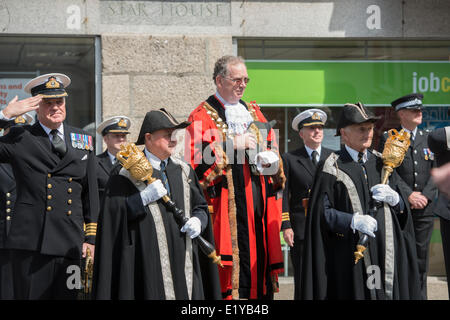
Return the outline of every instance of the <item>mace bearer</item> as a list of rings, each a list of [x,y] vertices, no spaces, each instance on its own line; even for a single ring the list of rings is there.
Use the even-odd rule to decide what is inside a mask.
[[[406,153],[410,145],[410,134],[402,129],[399,133],[396,129],[392,129],[388,131],[388,137],[385,144],[382,155],[383,163],[383,167],[381,179],[381,184],[387,184],[388,179],[392,172],[394,168],[400,166],[404,159]],[[368,235],[364,234],[360,239],[356,247],[357,251],[354,252],[355,264],[357,264],[360,259],[364,257],[363,253],[366,249],[367,244],[368,240]],[[375,213],[379,204],[376,203],[373,210]]]
[[[129,143],[125,145],[121,145],[121,150],[117,153],[116,157],[123,167],[123,168],[127,170],[133,178],[139,181],[146,182],[150,184],[157,180],[153,176],[152,178],[153,168],[143,152],[133,143]],[[217,256],[214,246],[199,235],[195,239],[203,253],[211,259],[213,263],[223,267],[220,256]],[[162,199],[167,209],[173,213],[177,221],[180,226],[184,225],[189,220],[185,216],[183,210],[177,208],[175,204],[168,195],[164,195]]]

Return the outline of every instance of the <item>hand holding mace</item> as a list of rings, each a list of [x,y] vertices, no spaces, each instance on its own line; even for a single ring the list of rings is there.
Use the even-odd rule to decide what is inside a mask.
[[[152,177],[153,168],[143,152],[132,143],[129,143],[125,145],[121,144],[121,150],[117,153],[116,157],[127,171],[128,170],[132,177],[137,180],[145,182],[146,180],[149,185],[158,179]],[[200,235],[195,239],[203,253],[207,255],[211,259],[213,263],[223,267],[220,256],[217,256],[214,246]],[[168,195],[165,195],[161,198],[167,209],[173,213],[178,224],[182,226],[189,220],[184,215],[183,209],[178,208]]]

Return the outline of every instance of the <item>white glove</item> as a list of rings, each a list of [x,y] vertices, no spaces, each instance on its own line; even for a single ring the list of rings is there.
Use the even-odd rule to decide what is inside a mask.
[[[186,232],[188,236],[192,239],[195,238],[200,235],[201,231],[201,222],[199,218],[195,217],[191,217],[184,225],[181,229],[180,231],[182,232]]]
[[[167,192],[160,179],[158,179],[151,183],[142,191],[140,193],[144,206],[146,206],[150,203],[156,201],[161,198],[168,193]]]
[[[258,171],[262,174],[268,175],[275,174],[278,170],[279,157],[278,156],[275,152],[271,151],[262,151],[264,152],[259,152],[255,157],[255,161]],[[268,167],[263,167],[266,166]]]
[[[388,203],[390,206],[394,206],[398,204],[400,199],[399,198],[399,194],[390,187],[389,185],[385,184],[378,184],[374,186],[373,186],[370,191],[372,192],[372,198],[376,200]]]
[[[374,232],[377,231],[377,220],[376,220],[372,217],[368,215],[361,215],[360,213],[356,212],[353,216],[351,223],[351,227],[353,231],[357,230],[372,237],[376,237],[375,236]]]

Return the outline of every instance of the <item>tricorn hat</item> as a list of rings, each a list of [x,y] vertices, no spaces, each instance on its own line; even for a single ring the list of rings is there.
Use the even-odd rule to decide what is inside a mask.
[[[101,123],[99,125],[97,129],[97,132],[103,136],[104,136],[109,133],[116,133],[129,134],[130,132],[128,131],[131,125],[131,119],[125,116],[114,116],[105,120]]]
[[[422,105],[423,95],[414,93],[415,94],[409,94],[393,101],[391,104],[394,108],[396,112],[402,109],[417,109],[421,110],[423,106]]]
[[[48,74],[42,75],[31,80],[25,85],[24,90],[25,92],[35,96],[39,94],[46,98],[56,98],[68,96],[68,95],[65,89],[70,85],[71,81],[69,77],[63,74],[59,73],[52,73]]]
[[[147,112],[143,121],[138,138],[135,145],[141,145],[145,143],[145,133],[152,133],[164,129],[181,129],[185,128],[190,125],[190,122],[186,121],[180,123],[167,111],[163,108]]]
[[[340,129],[348,126],[354,124],[358,124],[368,122],[375,122],[381,118],[380,116],[376,116],[372,114],[369,110],[367,110],[361,102],[354,104],[346,103],[342,109],[338,123],[335,136],[340,136]]]
[[[307,126],[320,125],[324,126],[327,120],[327,116],[325,112],[319,109],[309,109],[302,112],[295,117],[292,122],[292,128],[296,131],[298,131],[303,127]]]

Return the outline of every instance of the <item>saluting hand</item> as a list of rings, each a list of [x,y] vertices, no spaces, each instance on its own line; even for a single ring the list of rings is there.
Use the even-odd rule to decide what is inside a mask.
[[[3,111],[3,115],[8,119],[16,117],[39,108],[39,104],[43,98],[39,95],[27,98],[22,100],[18,100],[18,96],[16,96],[11,100]]]

